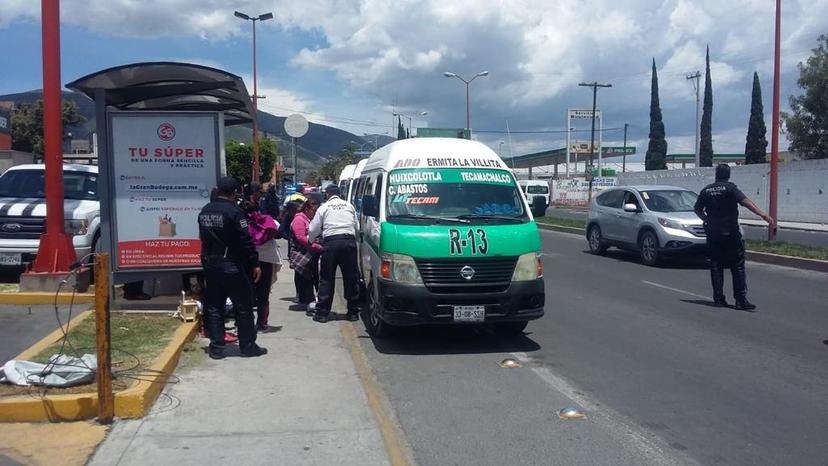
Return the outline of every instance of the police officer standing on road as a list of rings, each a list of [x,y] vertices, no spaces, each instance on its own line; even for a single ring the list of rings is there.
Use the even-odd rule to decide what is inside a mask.
[[[332,184],[324,188],[328,199],[317,211],[309,227],[309,241],[312,242],[321,235],[323,249],[320,266],[320,283],[314,320],[325,324],[329,319],[334,292],[336,269],[338,265],[343,275],[344,296],[347,301],[347,320],[358,321],[359,309],[359,294],[356,237],[357,222],[355,211],[352,205],[339,197],[340,191],[338,185]]]
[[[730,181],[730,167],[723,163],[716,167],[716,181],[702,189],[695,205],[695,212],[704,222],[705,231],[710,258],[710,269],[715,305],[721,307],[728,306],[724,293],[724,268],[731,268],[734,296],[736,309],[750,311],[756,308],[747,298],[747,291],[745,261],[745,248],[738,221],[738,205],[741,205],[759,216],[769,224],[769,228],[775,228],[774,219],[763,212]]]
[[[258,255],[249,233],[246,216],[236,202],[236,196],[240,188],[238,181],[231,177],[223,177],[218,182],[215,199],[204,207],[198,217],[200,238],[202,246],[201,258],[206,282],[204,320],[210,339],[209,356],[214,359],[225,358],[225,344],[224,309],[228,296],[232,302],[238,331],[240,353],[244,357],[254,357],[266,354],[267,350],[256,345],[256,333],[253,317],[253,283],[259,280],[261,273],[258,263]]]

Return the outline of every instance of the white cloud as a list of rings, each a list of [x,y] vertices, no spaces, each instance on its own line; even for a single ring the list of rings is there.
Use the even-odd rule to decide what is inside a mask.
[[[486,69],[491,74],[472,83],[472,121],[475,128],[500,128],[507,117],[516,129],[561,128],[565,108],[589,106],[591,95],[576,84],[581,81],[611,82],[614,88],[600,91],[600,104],[614,121],[636,123],[637,138],[646,137],[649,96],[649,67],[652,56],[659,64],[661,100],[670,137],[692,137],[694,123],[686,117],[695,93],[684,77],[687,72],[704,69],[704,46],[710,44],[717,129],[724,139],[744,131],[747,117],[739,103],[749,91],[752,72],[757,69],[768,91],[773,37],[773,4],[763,0],[666,0],[659,2],[604,0],[562,0],[552,1],[520,0],[312,0],[285,2],[270,0],[243,0],[230,4],[223,0],[62,0],[63,22],[101,33],[129,37],[201,37],[212,44],[248,32],[248,25],[232,16],[234,8],[250,13],[273,11],[276,19],[267,26],[320,37],[319,43],[305,43],[295,50],[290,64],[302,72],[319,71],[331,74],[344,84],[347,92],[377,106],[360,112],[379,120],[387,106],[429,110],[428,124],[435,126],[461,126],[465,117],[464,84],[441,77],[442,71],[452,71],[467,77]],[[828,31],[828,0],[795,0],[784,4],[783,42],[783,72],[789,88],[796,76],[795,66],[815,44],[817,35]],[[300,95],[269,85],[270,95],[261,108],[280,107],[320,111],[324,104],[310,94]],[[39,2],[28,0],[0,0],[0,29],[16,19],[39,20]],[[520,143],[528,150],[552,139],[541,137],[534,143]]]

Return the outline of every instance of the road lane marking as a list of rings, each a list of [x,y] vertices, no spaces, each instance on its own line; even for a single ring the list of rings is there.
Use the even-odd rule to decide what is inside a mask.
[[[697,294],[679,289],[660,284],[648,281],[643,281],[643,283],[649,285],[660,288],[672,291],[678,293],[707,300],[711,297]]]
[[[608,407],[607,403],[600,403],[586,396],[583,391],[576,389],[569,381],[558,375],[524,352],[513,352],[511,354],[529,368],[544,382],[557,392],[562,394],[584,409],[590,421],[599,424],[618,440],[618,435],[636,450],[649,460],[649,464],[668,465],[698,465],[699,463],[683,452],[675,451],[660,437],[653,433],[642,431],[634,421]]]
[[[344,342],[352,357],[357,374],[362,384],[370,408],[375,416],[392,466],[416,466],[413,454],[389,401],[378,384],[368,364],[367,358],[361,347],[353,324],[342,322],[340,327]]]

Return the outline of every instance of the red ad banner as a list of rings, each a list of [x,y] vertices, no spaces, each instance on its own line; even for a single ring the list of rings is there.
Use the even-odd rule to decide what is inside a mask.
[[[119,268],[142,267],[174,266],[189,267],[201,267],[200,257],[201,245],[199,239],[186,239],[164,240],[151,239],[153,240],[123,241],[118,243],[118,264]]]

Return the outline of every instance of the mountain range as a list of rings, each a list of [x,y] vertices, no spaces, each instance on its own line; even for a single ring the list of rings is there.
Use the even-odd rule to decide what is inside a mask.
[[[380,147],[396,140],[386,135],[369,135],[361,136],[333,127],[310,122],[307,134],[296,141],[297,160],[300,170],[310,169],[336,157],[338,152],[349,145],[371,143],[376,139]],[[63,129],[67,133],[72,133],[73,139],[91,139],[91,135],[95,130],[95,106],[93,101],[82,94],[70,91],[62,91],[63,101],[72,101],[78,107],[78,113],[85,118],[85,122]],[[290,166],[291,139],[284,131],[285,117],[259,111],[259,129],[263,135],[276,140],[279,154],[286,156],[285,163]],[[41,89],[19,93],[0,95],[0,102],[13,102],[17,105],[24,104],[34,104],[43,97]],[[247,143],[252,142],[252,129],[250,125],[239,125],[225,128],[225,140],[234,140]]]

